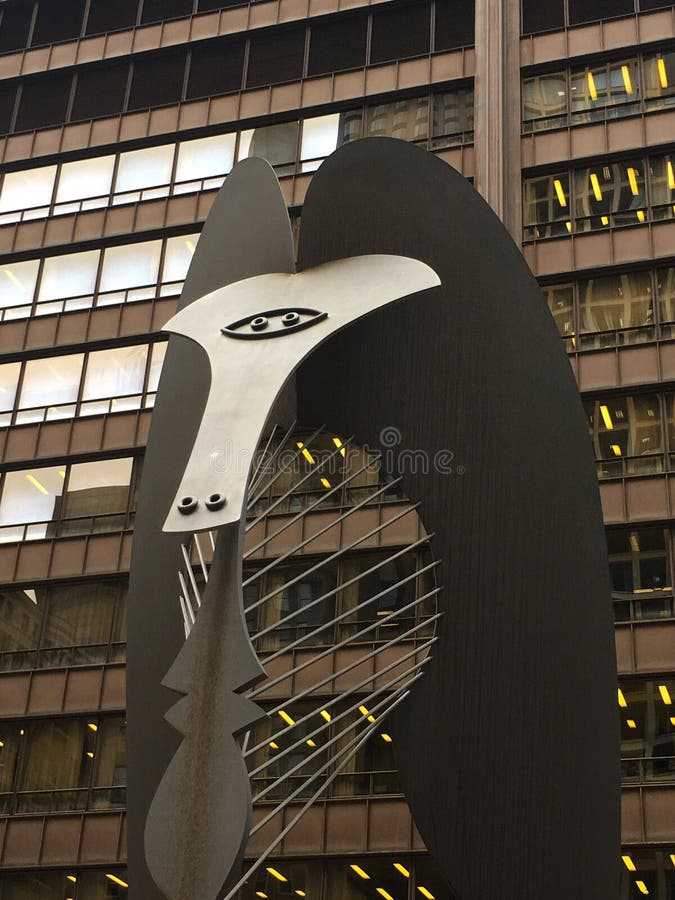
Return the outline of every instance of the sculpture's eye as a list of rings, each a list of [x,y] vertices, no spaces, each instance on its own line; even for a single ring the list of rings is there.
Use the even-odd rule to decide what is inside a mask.
[[[258,339],[278,337],[312,326],[322,321],[327,317],[327,313],[307,308],[297,307],[260,312],[237,321],[220,329],[224,335],[239,339]]]

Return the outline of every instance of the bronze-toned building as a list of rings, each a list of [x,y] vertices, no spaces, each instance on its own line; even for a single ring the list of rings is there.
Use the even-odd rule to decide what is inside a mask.
[[[258,155],[275,166],[293,221],[298,223],[311,175],[334,149],[359,137],[388,136],[415,142],[469,177],[506,224],[537,278],[561,333],[584,402],[595,453],[609,550],[618,664],[617,711],[621,721],[622,818],[621,898],[675,899],[675,620],[671,462],[675,454],[675,6],[658,0],[509,0],[389,0],[377,3],[271,0],[235,4],[206,0],[5,0],[0,6],[0,442],[0,900],[93,900],[126,896],[125,649],[128,575],[138,479],[167,339],[160,330],[173,313],[201,228],[218,189],[236,161]],[[301,426],[283,439],[303,453],[302,485],[273,477],[251,506],[250,629],[261,633],[260,658],[325,654],[327,682],[305,710],[330,723],[329,703],[344,687],[344,654],[326,652],[367,621],[349,618],[361,591],[383,599],[369,614],[373,647],[418,626],[411,648],[424,644],[431,608],[421,601],[431,589],[428,573],[388,590],[429,563],[423,526],[378,467],[359,472],[366,455],[339,462],[344,434],[309,435]],[[242,898],[449,898],[413,824],[398,783],[389,732],[377,732],[241,893]],[[272,768],[269,744],[250,759],[264,797],[253,818],[294,791],[293,777],[276,782],[303,758],[298,752]],[[264,543],[285,521],[318,501],[310,533],[340,522],[268,576],[264,564],[298,546],[297,534]],[[337,455],[337,475],[316,470],[315,445]],[[274,709],[303,686],[281,681],[266,700]],[[294,585],[260,610],[255,598],[274,591],[280,571]],[[210,548],[191,547],[195,583]],[[307,559],[319,561],[343,550],[335,562],[305,576]],[[290,630],[271,629],[289,611],[297,612]],[[339,626],[314,634],[323,621],[343,613]],[[351,547],[355,535],[377,530],[367,545]],[[310,602],[333,591],[330,610]]]

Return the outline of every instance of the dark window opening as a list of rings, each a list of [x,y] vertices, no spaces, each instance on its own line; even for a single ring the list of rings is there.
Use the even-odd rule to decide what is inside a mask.
[[[389,9],[377,9],[372,15],[371,64],[428,53],[430,45],[430,7],[428,3],[416,3]]]
[[[672,6],[672,0],[640,0],[639,6],[641,11],[647,11],[664,8]]]
[[[33,0],[9,0],[1,6],[2,12],[2,18],[0,22],[0,53],[23,49],[27,46],[34,5]]]
[[[193,10],[193,0],[144,0],[141,18],[142,24],[170,19],[184,16],[191,15]]]
[[[305,28],[294,28],[282,31],[277,31],[252,39],[250,44],[247,86],[252,87],[294,80],[302,77],[303,71],[305,39]]]
[[[82,70],[78,76],[74,101],[71,116],[72,120],[86,119],[118,114],[123,111],[129,67],[127,62]]]
[[[56,2],[52,0],[40,0],[31,45],[35,46],[73,39],[79,37],[82,31],[85,6],[85,0],[60,0]]]
[[[634,13],[634,0],[569,0],[569,21],[570,25],[613,18]]]
[[[160,57],[154,55],[149,58],[135,61],[128,108],[131,110],[158,106],[177,102],[181,100],[186,58],[185,51]]]
[[[313,25],[311,30],[308,75],[317,75],[352,68],[362,67],[366,62],[367,16],[361,15],[342,18],[323,24]]]
[[[440,51],[474,45],[475,41],[475,2],[464,0],[436,0],[435,39],[435,50]]]
[[[25,82],[23,86],[16,126],[16,131],[29,130],[64,123],[66,119],[67,110],[72,80],[72,76],[68,74],[57,74],[50,72]]]
[[[522,0],[522,34],[528,34],[564,28],[565,22],[565,17],[563,0],[550,0],[544,4],[539,0]]]
[[[198,12],[212,11],[227,7],[241,5],[247,1],[245,0],[198,0]]]
[[[192,51],[187,91],[188,100],[241,90],[244,52],[244,42],[238,40],[224,42],[211,46],[196,49]]]
[[[90,9],[86,29],[86,34],[98,34],[134,26],[137,20],[138,6],[138,0],[117,0],[113,3],[108,0],[91,0]]]
[[[10,130],[16,95],[16,86],[13,85],[0,88],[0,133],[5,134]]]

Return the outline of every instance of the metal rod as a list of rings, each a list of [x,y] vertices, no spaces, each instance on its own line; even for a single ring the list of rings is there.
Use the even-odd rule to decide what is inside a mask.
[[[266,602],[274,596],[303,578],[336,559],[363,542],[391,525],[395,522],[419,508],[420,502],[413,504],[405,510],[391,518],[349,544],[341,548],[312,567],[268,594],[245,609],[245,612],[249,612]],[[243,581],[243,586],[247,586],[256,580],[258,573],[254,573],[250,578]]]
[[[208,582],[208,571],[202,549],[200,540],[199,533],[193,533],[193,539],[197,549],[200,564],[205,582]]]
[[[329,456],[324,459],[317,464],[298,481],[293,484],[286,493],[277,498],[263,513],[251,522],[247,524],[246,529],[247,532],[266,517],[279,505],[292,494],[297,492],[297,489],[319,471],[332,459],[340,453],[342,449],[350,443],[354,436],[351,436],[338,448],[331,452]],[[303,451],[307,449],[307,445],[303,443],[302,447],[297,455],[301,455]]]
[[[284,708],[290,706],[330,681],[342,676],[400,640],[407,635],[415,631],[431,620],[419,623],[399,638],[393,640],[381,645],[373,651],[335,672],[272,709],[267,712],[270,717]],[[379,671],[368,676],[356,685],[349,689],[349,694],[361,690],[365,685],[386,673],[392,668],[402,663],[412,656],[424,651],[439,639],[436,635],[426,640],[423,644],[417,645],[402,656]],[[274,737],[280,737],[284,735],[295,726],[295,722],[274,733]],[[254,752],[264,745],[265,741],[248,752]],[[326,707],[333,705],[339,698],[327,702]],[[443,614],[439,613],[434,616],[433,620],[437,619]]]
[[[260,694],[264,693],[281,682],[303,670],[323,658],[332,654],[372,630],[378,627],[383,623],[399,616],[410,608],[418,605],[425,600],[439,593],[443,589],[438,586],[400,609],[388,614],[380,619],[375,621],[336,644],[332,644],[318,655],[314,655],[293,668],[277,676],[269,682],[265,682],[247,696],[252,699]],[[299,640],[304,641],[310,637],[311,633]],[[283,652],[287,652],[288,647],[284,647]],[[262,662],[268,662],[267,657]],[[349,614],[354,611],[350,609]],[[430,620],[425,618],[425,622]],[[278,656],[282,651],[278,651]]]
[[[433,537],[433,534],[425,537],[381,560],[372,567],[344,582],[289,615],[285,618],[252,636],[251,640],[254,641],[270,632],[300,612],[303,612],[324,601],[367,576],[388,563],[405,554],[412,551]],[[298,640],[302,643],[309,637],[320,632],[330,625],[337,623],[338,617]],[[293,645],[287,645],[271,656],[264,658],[267,663],[282,653],[286,653]],[[369,601],[365,601],[354,609],[357,609]]]
[[[273,465],[294,429],[298,421],[294,419],[291,424],[274,450],[268,463],[269,467]],[[269,488],[273,482],[268,482],[259,494],[250,499],[253,492],[258,490],[262,481],[262,472],[260,477],[257,481],[255,485],[252,484],[249,489],[247,499],[248,499],[247,510],[258,501]]]
[[[317,499],[295,516],[289,520],[272,534],[268,536],[258,544],[251,548],[244,554],[243,558],[248,559],[252,554],[256,552],[288,528],[303,518],[316,507],[323,503],[325,499],[343,488],[347,483],[367,469],[371,465],[367,462],[363,467],[350,475],[324,493],[319,495]],[[390,487],[389,483],[386,487]]]
[[[281,467],[274,476],[257,495],[248,502],[247,506],[247,510],[260,500],[265,492],[269,490],[278,479],[292,464],[296,458],[300,455],[301,451],[297,450],[286,464]],[[275,451],[274,458],[278,455],[288,439],[295,424],[291,427],[287,432]],[[322,432],[325,426],[321,425],[317,430],[312,433],[305,443],[305,448]]]
[[[318,736],[327,729],[351,714],[375,696],[389,689],[399,681],[427,663],[427,658],[409,667],[405,672],[396,674],[387,684],[376,689],[365,697],[360,697],[350,706],[337,715],[330,721],[322,721],[320,725],[308,734],[302,737],[285,749],[249,772],[249,778],[254,777],[258,774],[285,757],[304,744],[307,740]],[[329,746],[345,733],[355,726],[353,722],[337,736],[333,738],[299,764],[301,766],[314,757],[323,749]],[[284,733],[306,722],[308,718],[316,714],[316,709],[314,711],[296,722],[283,731]],[[272,734],[263,742],[259,749],[263,749],[265,743],[269,744],[269,740],[277,740],[282,732]],[[386,697],[370,710],[369,714],[374,714],[387,699]],[[341,700],[356,692],[352,689],[340,695],[337,699]],[[281,779],[292,773],[286,773]],[[400,661],[396,664],[400,666]]]
[[[377,490],[366,498],[347,510],[335,519],[332,520],[316,532],[303,540],[297,545],[272,561],[266,566],[256,571],[255,578],[261,577],[297,553],[306,546],[328,531],[347,519],[364,506],[369,503],[386,490],[388,486],[383,486]]]
[[[374,729],[372,725],[365,733],[350,755],[346,756],[344,760],[324,782],[319,789],[291,821],[272,842],[266,850],[247,871],[237,883],[227,894],[224,900],[231,900],[250,877],[262,864],[273,850],[283,839],[322,793],[342,771],[352,757],[367,740]],[[389,713],[406,697],[408,693],[404,693],[390,708]],[[255,832],[255,827],[251,832]]]
[[[192,602],[190,598],[190,594],[185,577],[182,571],[178,571],[178,577],[181,588],[187,604],[194,616],[194,610],[192,610]]]
[[[260,455],[257,463],[250,479],[250,485],[248,495],[249,497],[256,490],[258,477],[266,455],[273,440],[277,433],[278,425],[275,423],[265,446]],[[297,423],[294,421],[292,427]]]
[[[190,559],[190,557],[187,549],[183,543],[181,543],[181,549],[187,572],[198,607],[201,607],[201,594],[197,585]]]

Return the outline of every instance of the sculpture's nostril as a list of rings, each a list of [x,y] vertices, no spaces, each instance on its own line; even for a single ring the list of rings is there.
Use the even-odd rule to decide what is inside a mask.
[[[224,495],[218,492],[211,494],[205,502],[207,508],[212,511],[217,510],[223,507],[226,503],[226,499]]]
[[[196,509],[198,505],[197,499],[191,496],[186,496],[181,499],[177,505],[179,512],[186,514],[192,513]]]

